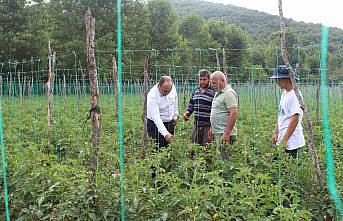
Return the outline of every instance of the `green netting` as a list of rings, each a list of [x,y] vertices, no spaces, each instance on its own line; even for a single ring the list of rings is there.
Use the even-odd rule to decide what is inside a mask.
[[[118,33],[117,32],[118,58],[118,111],[119,131],[120,159],[120,182],[121,202],[121,220],[125,221],[125,206],[124,201],[125,203],[124,194],[124,166],[123,145],[123,122],[122,101],[122,45],[121,24],[121,0],[118,0],[117,3],[118,7],[117,8],[117,15],[118,23],[117,27]]]
[[[86,64],[80,59],[85,56],[85,52],[76,52],[69,55],[57,56],[53,104],[53,117],[51,137],[48,142],[46,118],[48,100],[46,88],[47,59],[33,59],[25,61],[9,61],[1,63],[0,90],[3,126],[4,148],[2,152],[6,157],[8,204],[13,219],[37,220],[44,219],[99,219],[147,219],[184,220],[188,219],[203,220],[209,219],[292,220],[323,218],[326,212],[339,219],[338,208],[327,191],[320,189],[309,151],[304,147],[297,159],[290,158],[271,144],[271,135],[277,116],[277,108],[281,91],[277,85],[268,78],[277,64],[280,50],[275,48],[275,67],[255,66],[253,57],[257,51],[252,48],[242,50],[227,49],[227,57],[248,52],[249,62],[243,66],[227,65],[229,81],[239,96],[238,141],[229,152],[229,159],[224,162],[219,156],[219,147],[215,144],[205,147],[192,144],[189,137],[193,121],[185,122],[180,119],[176,129],[174,142],[167,148],[156,152],[152,141],[143,149],[146,157],[142,157],[142,123],[144,58],[149,57],[148,74],[152,85],[156,83],[161,75],[167,74],[173,77],[179,98],[179,114],[183,113],[193,90],[198,84],[197,73],[201,67],[216,71],[219,65],[223,68],[222,49],[206,49],[122,50],[122,67],[120,69],[119,47],[115,54],[118,58],[118,77],[122,72],[122,79],[116,82],[113,77],[112,52],[100,50],[96,52],[102,120],[101,141],[96,180],[96,192],[92,196],[88,191],[89,160],[92,153],[91,140],[91,122],[86,120],[90,110],[89,82]],[[343,104],[342,81],[332,78],[322,81],[326,86],[332,151],[338,193],[342,196],[342,127],[340,120],[343,115]],[[316,119],[317,96],[320,68],[307,69],[300,67],[302,79],[298,82],[314,124],[314,138],[323,171],[326,176],[325,141],[322,135],[324,128],[324,118]],[[313,45],[290,48],[298,54],[313,49]],[[157,168],[155,180],[151,180],[151,167]],[[5,209],[0,208],[0,218],[5,220]],[[1,183],[4,193],[0,196],[5,202],[5,184]],[[117,98],[122,110],[114,104]],[[324,107],[320,107],[319,113],[324,112]],[[93,198],[98,205],[91,205]],[[322,52],[315,47],[316,54]],[[272,159],[280,154],[276,162]]]
[[[340,198],[336,185],[334,170],[334,162],[331,147],[330,129],[328,117],[328,99],[326,87],[326,62],[327,54],[328,34],[329,30],[326,26],[322,26],[322,43],[321,66],[321,91],[323,115],[325,140],[326,153],[327,157],[327,166],[328,174],[327,176],[329,191],[340,214],[343,219],[343,205]]]

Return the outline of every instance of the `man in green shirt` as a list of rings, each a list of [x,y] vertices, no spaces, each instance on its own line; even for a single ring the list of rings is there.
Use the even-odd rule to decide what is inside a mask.
[[[227,82],[225,74],[220,71],[215,71],[211,76],[211,84],[216,92],[215,96],[212,103],[211,114],[211,128],[209,132],[209,136],[210,140],[214,135],[214,140],[221,141],[225,144],[233,144],[237,139],[237,132],[236,121],[238,114],[238,97],[236,93]],[[225,161],[227,158],[227,152],[222,146],[221,151],[222,157]]]

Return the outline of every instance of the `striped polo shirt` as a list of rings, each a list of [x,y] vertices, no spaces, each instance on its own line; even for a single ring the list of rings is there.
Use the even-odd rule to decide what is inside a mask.
[[[190,99],[186,112],[189,112],[190,114],[194,113],[194,124],[200,126],[209,126],[211,125],[210,120],[212,101],[214,97],[215,93],[214,89],[210,86],[202,93],[199,85],[193,92],[190,98]]]

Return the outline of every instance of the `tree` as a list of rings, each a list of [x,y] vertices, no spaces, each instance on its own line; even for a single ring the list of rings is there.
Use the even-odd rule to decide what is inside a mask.
[[[149,32],[151,26],[149,18],[149,11],[147,5],[142,2],[138,0],[128,0],[130,1],[125,1],[122,10],[123,34],[123,48],[126,50],[143,50],[150,49],[151,45]],[[134,63],[140,64],[144,64],[144,61],[147,55],[146,53],[130,53],[130,57]],[[129,59],[128,54],[124,54],[124,62],[128,63]]]
[[[234,25],[228,24],[226,22],[216,19],[212,19],[208,21],[208,25],[210,28],[210,33],[213,39],[219,43],[221,47],[226,49],[226,61],[228,67],[234,67],[230,70],[230,74],[236,75],[239,77],[247,77],[244,72],[241,68],[248,66],[248,60],[249,56],[247,51],[248,43],[248,38],[247,36],[240,27]]]
[[[200,69],[201,68],[217,64],[216,63],[216,57],[214,53],[209,53],[208,48],[220,48],[220,44],[214,41],[211,36],[209,31],[209,27],[204,18],[195,13],[193,13],[181,19],[179,27],[179,32],[182,38],[182,48],[185,48],[187,51],[183,53],[180,58],[187,67],[189,67],[195,64],[198,64]],[[205,52],[200,51],[201,49],[205,49]],[[192,70],[188,70],[191,72]]]
[[[5,1],[1,1],[0,8],[0,39],[1,37],[0,46],[0,60],[6,60],[13,59],[22,60],[22,59],[30,56],[29,51],[28,43],[25,35],[24,36],[26,25],[28,22],[27,15],[27,11],[25,7],[26,1],[24,0],[7,0]]]
[[[305,53],[302,49],[301,51],[300,48],[302,44],[300,40],[299,36],[297,32],[290,28],[288,28],[284,31],[286,31],[286,47],[288,54],[289,60],[291,65],[295,67],[296,64],[298,63],[300,67],[302,67],[305,60]],[[269,42],[270,42],[266,50],[265,51],[265,57],[266,65],[269,67],[275,67],[278,63],[278,65],[283,64],[283,62],[280,49],[280,32],[273,32],[269,37]]]
[[[211,47],[211,36],[209,32],[209,28],[205,21],[205,19],[199,15],[194,13],[192,13],[181,20],[179,27],[179,32],[183,38],[186,38],[190,47],[208,48]]]
[[[150,49],[151,42],[149,40],[150,23],[149,22],[148,8],[141,1],[137,0],[132,0],[130,1],[125,1],[123,9],[123,38],[124,48],[132,50],[137,49]]]
[[[179,38],[177,27],[177,17],[176,13],[172,7],[170,1],[166,0],[153,0],[148,2],[149,20],[151,25],[149,33],[150,35],[151,48],[158,49],[162,49],[173,48],[177,47]]]

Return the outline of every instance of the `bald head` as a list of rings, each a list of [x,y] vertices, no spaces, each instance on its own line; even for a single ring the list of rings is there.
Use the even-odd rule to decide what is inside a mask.
[[[224,73],[220,71],[214,71],[216,72],[212,73],[210,80],[211,80],[211,84],[215,90],[215,91],[219,91],[223,89],[227,86],[227,82],[226,77]]]
[[[172,88],[173,82],[171,77],[167,76],[162,76],[159,81],[158,84],[158,88],[162,96],[167,96],[170,92]]]

